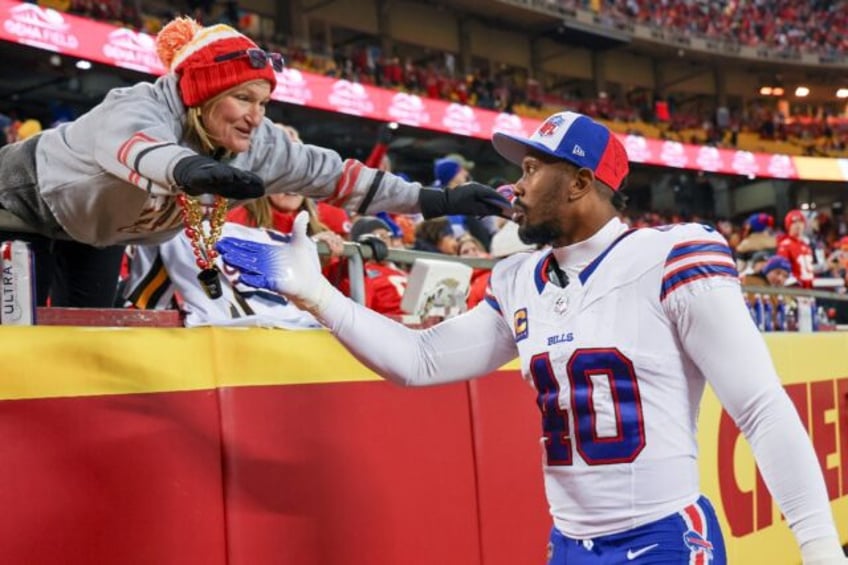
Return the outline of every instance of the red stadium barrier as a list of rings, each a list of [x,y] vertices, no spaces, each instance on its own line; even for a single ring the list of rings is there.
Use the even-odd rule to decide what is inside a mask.
[[[202,329],[31,327],[0,327],[0,353],[6,361],[0,385],[0,427],[5,465],[0,466],[0,540],[4,563],[81,565],[119,563],[123,565],[313,564],[380,565],[508,565],[543,562],[550,523],[543,494],[537,411],[533,391],[511,367],[478,381],[426,389],[405,389],[381,381],[355,361],[327,332],[213,328]],[[699,422],[704,492],[713,499],[726,532],[730,563],[797,564],[799,550],[763,488],[734,427],[726,423],[714,397],[707,395]],[[848,346],[848,334],[768,335],[776,364],[812,435],[828,481],[843,542],[848,538],[848,482],[848,367],[844,356],[822,357],[814,367],[809,360]]]
[[[38,325],[94,326],[107,327],[183,327],[182,313],[177,310],[146,310],[124,309],[69,308],[53,307],[37,307],[36,320]]]

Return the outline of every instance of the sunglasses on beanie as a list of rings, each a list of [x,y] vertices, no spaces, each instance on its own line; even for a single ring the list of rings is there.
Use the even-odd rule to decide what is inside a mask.
[[[261,69],[270,63],[275,72],[282,72],[284,67],[284,58],[279,52],[267,52],[261,49],[253,48],[244,50],[240,50],[220,55],[214,58],[214,62],[223,62],[243,57],[247,57],[251,67],[257,69]]]

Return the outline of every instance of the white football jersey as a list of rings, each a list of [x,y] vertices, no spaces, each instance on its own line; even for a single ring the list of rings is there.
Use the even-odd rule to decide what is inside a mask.
[[[185,313],[185,326],[214,325],[232,325],[288,328],[317,328],[321,327],[311,314],[299,309],[282,296],[263,289],[253,288],[238,282],[238,272],[228,266],[218,257],[214,262],[220,272],[222,295],[214,300],[207,296],[197,278],[199,272],[190,242],[184,232],[180,232],[177,236],[159,245],[136,246],[130,264],[130,274],[124,295],[128,303],[140,309],[171,309],[175,293],[179,293],[181,306]],[[264,243],[281,243],[269,236],[268,230],[248,227],[228,222],[223,225],[222,237],[234,237]],[[287,236],[277,234],[278,238]]]
[[[495,267],[486,301],[501,314],[513,332],[524,377],[533,383],[542,417],[545,485],[556,527],[567,535],[578,538],[623,531],[666,516],[695,501],[699,495],[696,434],[698,408],[706,380],[680,346],[676,328],[676,313],[694,294],[719,285],[739,285],[733,257],[724,238],[710,227],[693,224],[631,230],[615,219],[585,243],[587,261],[559,259],[570,279],[563,289],[551,277],[550,262],[558,260],[550,249],[509,257]]]

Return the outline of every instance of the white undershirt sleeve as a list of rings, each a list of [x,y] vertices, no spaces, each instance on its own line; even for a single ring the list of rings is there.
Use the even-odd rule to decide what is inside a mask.
[[[465,380],[490,373],[517,356],[517,350],[509,328],[501,316],[487,304],[482,303],[468,312],[423,330],[410,329],[397,322],[364,307],[336,292],[318,317],[356,358],[369,368],[388,380],[406,386],[426,386]]]
[[[786,518],[800,545],[815,539],[837,537],[836,531],[823,478],[812,445],[798,414],[780,382],[766,345],[751,318],[737,286],[723,286],[699,292],[684,301],[685,305],[678,310],[676,322],[684,349],[711,385],[722,405],[733,419],[749,443],[767,486]]]

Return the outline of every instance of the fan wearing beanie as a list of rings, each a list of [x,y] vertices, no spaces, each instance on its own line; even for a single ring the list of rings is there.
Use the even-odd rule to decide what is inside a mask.
[[[0,231],[0,238],[30,241],[35,252],[38,303],[68,306],[111,306],[116,292],[121,250],[128,244],[155,244],[169,239],[184,229],[193,240],[199,270],[210,272],[215,256],[214,244],[227,210],[243,201],[274,193],[298,193],[364,214],[386,210],[435,216],[456,213],[483,215],[503,213],[510,205],[491,188],[476,184],[447,198],[444,193],[368,167],[353,159],[343,160],[334,150],[293,142],[264,115],[284,63],[280,54],[265,52],[247,37],[227,25],[202,26],[190,18],[176,18],[164,27],[156,39],[157,53],[168,72],[154,81],[111,90],[100,104],[73,121],[0,149],[0,205],[27,226],[26,233]],[[63,247],[51,243],[71,239],[74,256],[62,259]],[[50,286],[55,276],[67,287],[62,292]],[[53,264],[73,266],[59,276]],[[54,264],[49,255],[50,248],[59,258]],[[212,226],[204,231],[204,216]]]

